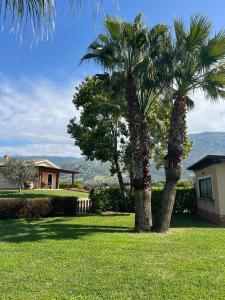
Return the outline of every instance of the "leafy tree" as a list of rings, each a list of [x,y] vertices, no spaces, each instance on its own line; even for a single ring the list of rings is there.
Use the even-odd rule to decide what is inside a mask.
[[[164,92],[164,87],[161,83],[162,76],[160,76],[164,65],[163,63],[164,55],[162,55],[163,41],[166,37],[167,33],[167,27],[163,25],[158,25],[149,30],[144,25],[140,14],[135,19],[133,23],[124,22],[116,18],[105,17],[105,34],[100,34],[96,40],[89,46],[88,52],[81,60],[92,59],[110,71],[117,71],[124,75],[127,109],[127,119],[129,127],[132,157],[133,185],[135,197],[135,208],[136,212],[135,219],[135,229],[139,232],[145,230],[149,230],[152,223],[151,208],[151,185],[150,162],[149,133],[149,127],[147,117],[151,105],[157,97]]]
[[[175,40],[168,43],[168,63],[169,74],[171,75],[170,84],[172,92],[172,98],[173,102],[170,119],[170,127],[168,139],[167,154],[165,158],[165,169],[166,181],[162,198],[161,207],[158,216],[156,226],[156,230],[162,232],[167,231],[170,226],[170,222],[176,194],[176,186],[181,176],[182,163],[184,152],[186,121],[186,117],[188,105],[194,105],[190,98],[190,94],[200,88],[205,94],[207,99],[211,99],[213,101],[217,101],[221,98],[225,99],[225,66],[224,62],[225,56],[225,31],[220,31],[211,37],[212,26],[208,19],[203,16],[195,16],[191,18],[189,30],[186,29],[182,20],[175,20],[174,24],[175,36]]]
[[[111,174],[117,174],[120,187],[125,198],[126,192],[120,165],[121,149],[120,145],[128,135],[126,125],[122,117],[123,109],[123,98],[116,91],[115,85],[117,84],[115,78],[111,77],[107,74],[103,74],[92,78],[86,78],[84,82],[77,87],[77,91],[73,98],[73,102],[76,108],[81,110],[81,114],[79,120],[75,118],[71,120],[68,126],[68,132],[75,140],[75,144],[82,150],[82,154],[91,160],[97,159],[103,162],[111,161]]]
[[[13,184],[17,184],[20,192],[26,182],[35,181],[37,178],[38,173],[37,168],[36,168],[34,163],[31,161],[18,160],[13,158],[9,158],[6,163],[3,173],[6,178]]]

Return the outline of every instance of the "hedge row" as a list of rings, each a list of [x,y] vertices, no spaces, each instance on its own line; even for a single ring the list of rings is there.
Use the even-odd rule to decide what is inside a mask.
[[[118,188],[110,188],[99,187],[93,188],[90,192],[90,198],[92,201],[92,206],[93,212],[115,211],[120,212],[133,212],[135,208],[134,205],[134,196],[133,191],[127,190],[127,200],[126,198],[127,203],[124,202],[120,189]],[[194,187],[178,187],[176,197],[174,208],[174,212],[179,213],[187,212],[192,213],[196,212],[197,207],[196,196],[196,192]],[[160,201],[162,193],[163,187],[152,187],[152,209],[153,213],[156,213],[160,205]]]
[[[77,208],[77,203],[78,197],[49,197],[47,198],[34,198],[28,199],[30,198],[18,199],[0,199],[0,218],[38,218],[43,217],[64,216],[75,215]]]
[[[75,188],[82,188],[82,182],[80,181],[75,181],[73,184],[73,186],[71,182],[60,182],[59,184],[59,188],[63,189],[64,188],[72,188],[70,187]]]

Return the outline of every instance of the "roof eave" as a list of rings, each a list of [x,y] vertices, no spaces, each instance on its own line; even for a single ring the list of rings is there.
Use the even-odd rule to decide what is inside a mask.
[[[200,170],[213,165],[216,164],[220,163],[224,161],[225,161],[225,156],[219,155],[207,155],[198,161],[187,168],[187,170],[195,171]]]

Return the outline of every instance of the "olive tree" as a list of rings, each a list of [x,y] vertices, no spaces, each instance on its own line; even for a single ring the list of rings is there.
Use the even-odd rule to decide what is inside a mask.
[[[3,174],[7,180],[8,179],[12,184],[17,184],[19,190],[21,191],[24,186],[26,182],[34,181],[37,179],[38,173],[37,169],[33,161],[18,160],[14,158],[9,158],[6,163],[5,167],[4,168]]]

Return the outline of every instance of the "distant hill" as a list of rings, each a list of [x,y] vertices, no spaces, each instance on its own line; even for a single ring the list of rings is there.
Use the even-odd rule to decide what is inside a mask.
[[[186,160],[185,165],[189,165],[198,160],[206,155],[212,154],[217,155],[225,155],[225,132],[202,132],[204,133],[192,134],[188,135],[193,142],[193,149],[188,159]]]
[[[182,178],[191,178],[194,174],[186,169],[186,168],[206,155],[211,154],[216,154],[225,155],[225,132],[204,132],[202,133],[192,134],[188,135],[193,142],[193,148],[191,152],[189,157],[184,162],[183,174]],[[92,162],[86,161],[82,158],[80,158],[73,161],[66,161],[68,162],[62,165],[67,168],[77,169],[83,177],[85,181],[100,181],[104,180],[108,181],[110,179],[109,164],[104,164],[97,161]],[[164,178],[164,169],[156,170],[154,163],[152,163],[152,176],[154,181]]]
[[[45,157],[41,156],[41,158],[45,158],[52,161],[61,167],[68,169],[79,171],[81,173],[75,178],[87,182],[96,182],[94,183],[103,182],[116,182],[116,177],[111,178],[110,173],[110,163],[102,163],[98,161],[88,161],[84,158],[70,157],[46,156]],[[187,167],[203,157],[208,154],[216,154],[225,155],[225,132],[202,132],[204,133],[192,134],[188,135],[193,142],[193,149],[188,159],[184,161],[184,165],[183,178],[190,178],[194,174],[188,171]],[[152,176],[154,181],[164,178],[164,169],[156,170],[154,164],[152,164]],[[23,157],[26,158],[35,158],[33,157]],[[66,179],[65,175],[63,179]]]

